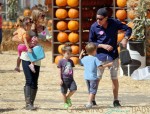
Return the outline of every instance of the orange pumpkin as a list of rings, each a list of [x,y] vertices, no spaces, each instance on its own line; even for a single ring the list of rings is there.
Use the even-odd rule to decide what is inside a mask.
[[[67,0],[56,0],[56,5],[60,7],[68,5],[67,4]]]
[[[79,40],[79,35],[77,33],[71,32],[68,37],[68,38],[71,43],[77,43]]]
[[[11,29],[13,28],[13,22],[9,21],[11,22],[8,22],[9,24],[8,28]]]
[[[116,17],[120,20],[124,20],[127,16],[127,12],[124,10],[117,10],[116,15]]]
[[[132,28],[134,27],[134,23],[132,21],[127,24],[130,28]]]
[[[63,31],[67,29],[67,23],[64,21],[59,21],[56,26],[58,30]]]
[[[72,54],[76,54],[74,55],[79,54],[79,46],[75,45],[73,45],[71,46],[72,50]]]
[[[79,16],[79,11],[76,9],[71,8],[70,10],[69,8],[68,15],[70,18],[78,18]]]
[[[51,27],[48,26],[47,28],[50,32],[51,31]]]
[[[57,55],[59,56],[56,56],[54,61],[56,65],[57,64],[59,63],[59,61],[64,57],[61,55]]]
[[[66,10],[64,9],[57,9],[55,14],[57,18],[62,19],[63,19],[67,18],[68,14]]]
[[[52,25],[52,20],[50,20],[52,19],[48,20],[47,25],[50,26]]]
[[[69,58],[74,62],[75,65],[79,63],[79,61],[78,57],[73,57]]]
[[[62,43],[64,43],[68,41],[68,37],[67,33],[63,32],[59,32],[57,36],[57,40]]]
[[[62,44],[58,46],[58,51],[61,55],[62,53],[63,55],[62,48],[66,45]]]
[[[133,10],[129,10],[128,13],[128,19],[129,17],[132,21],[136,16],[135,11]]]
[[[31,10],[30,9],[26,9],[23,11],[23,15],[26,16],[31,16]]]
[[[150,10],[148,10],[147,13],[147,18],[149,18],[150,20]]]
[[[79,25],[78,21],[76,21],[72,20],[68,22],[68,29],[72,31],[75,31],[79,29]]]
[[[122,41],[122,40],[125,36],[125,33],[123,32],[119,33],[118,34],[117,43],[118,41],[118,43]]]
[[[120,7],[125,7],[127,2],[127,0],[117,0],[117,5]]]
[[[45,0],[45,5],[50,5],[52,2],[52,0]]]
[[[79,0],[67,0],[67,4],[71,7],[77,7],[79,4]]]

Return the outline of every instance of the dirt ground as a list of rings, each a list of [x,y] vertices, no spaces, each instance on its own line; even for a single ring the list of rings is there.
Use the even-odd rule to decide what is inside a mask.
[[[120,85],[119,96],[119,100],[121,101],[122,107],[120,108],[113,108],[112,102],[113,100],[111,81],[107,69],[104,75],[102,80],[100,83],[97,95],[97,102],[98,106],[91,109],[87,110],[83,107],[87,102],[87,90],[85,82],[83,78],[83,67],[77,65],[74,70],[75,74],[74,77],[78,86],[78,90],[72,98],[73,106],[67,110],[63,109],[63,104],[58,83],[59,70],[57,68],[55,64],[52,64],[51,56],[51,52],[46,52],[46,58],[42,62],[41,70],[39,80],[38,91],[37,96],[35,101],[35,105],[38,109],[35,111],[26,111],[24,108],[25,104],[23,92],[23,88],[25,81],[23,72],[18,73],[13,70],[15,66],[17,56],[17,52],[13,51],[5,51],[0,57],[0,113],[7,114],[63,114],[71,114],[69,113],[76,114],[150,114],[150,80],[142,81],[137,81],[133,80],[129,77],[124,76],[119,78]]]

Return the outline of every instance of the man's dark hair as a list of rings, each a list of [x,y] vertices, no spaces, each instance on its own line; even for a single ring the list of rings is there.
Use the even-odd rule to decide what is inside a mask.
[[[100,15],[106,17],[108,16],[108,12],[106,8],[101,8],[97,11],[97,15]]]

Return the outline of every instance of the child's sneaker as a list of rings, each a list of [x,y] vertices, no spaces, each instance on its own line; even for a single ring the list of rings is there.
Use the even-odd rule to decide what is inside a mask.
[[[119,104],[119,100],[115,100],[113,103],[114,107],[121,107],[120,102]]]
[[[20,72],[20,68],[18,67],[17,66],[14,70],[18,72]]]
[[[70,108],[72,105],[71,99],[69,98],[67,98],[67,103]]]
[[[34,73],[36,73],[35,69],[33,64],[30,64],[29,66],[30,70]]]
[[[90,107],[91,109],[93,105],[91,104],[86,104],[85,107],[89,109]]]
[[[70,108],[69,107],[69,106],[66,102],[64,105],[65,110],[66,109]]]

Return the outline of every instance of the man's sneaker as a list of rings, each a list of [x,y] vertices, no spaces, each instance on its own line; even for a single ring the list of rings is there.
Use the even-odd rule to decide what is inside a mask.
[[[66,102],[64,105],[65,110],[66,109],[70,108],[69,107],[69,106]]]
[[[91,104],[86,104],[85,107],[89,109],[90,107],[91,109],[93,105]]]
[[[119,102],[119,100],[115,100],[113,103],[114,107],[120,107],[121,106]]]
[[[70,108],[72,105],[71,99],[69,98],[67,98],[67,103]]]
[[[97,106],[96,101],[92,101],[93,106],[96,106],[96,104]]]

